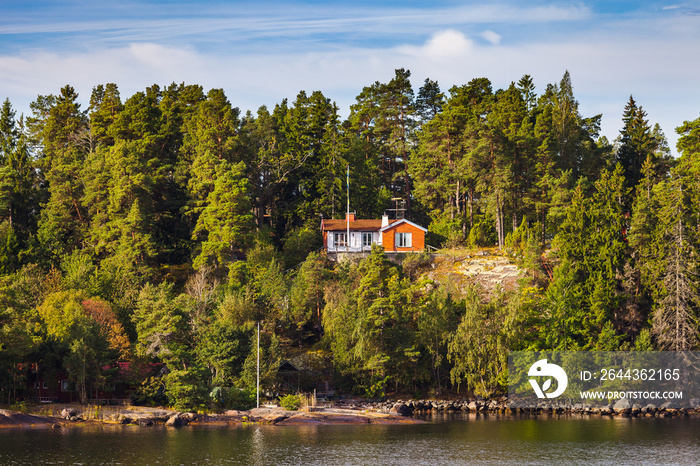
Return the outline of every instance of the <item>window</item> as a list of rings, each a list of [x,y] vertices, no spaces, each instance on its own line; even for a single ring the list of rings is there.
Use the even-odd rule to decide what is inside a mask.
[[[370,232],[363,232],[362,235],[362,246],[365,247],[370,247],[372,244],[372,233]]]
[[[347,245],[347,233],[335,233],[334,243],[335,247],[346,247]]]
[[[61,391],[65,391],[64,392],[69,390],[69,382],[66,380],[61,380]]]
[[[412,247],[412,233],[396,233],[395,236],[395,247],[402,247],[400,248]]]

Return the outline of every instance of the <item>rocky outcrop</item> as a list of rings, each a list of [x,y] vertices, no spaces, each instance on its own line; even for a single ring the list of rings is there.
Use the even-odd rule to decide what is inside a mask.
[[[0,409],[0,427],[11,427],[34,426],[43,426],[60,428],[60,425],[55,417],[39,416],[13,411]]]
[[[618,414],[631,414],[632,408],[632,404],[629,400],[625,399],[619,399],[613,406],[613,411]]]
[[[160,408],[135,407],[125,408],[113,408],[97,417],[94,412],[81,406],[59,407],[54,411],[54,416],[43,416],[0,410],[0,426],[44,426],[58,428],[80,422],[106,422],[137,425],[143,427],[156,426],[181,427],[194,424],[230,426],[250,423],[278,425],[336,424],[362,424],[369,423],[396,424],[421,422],[420,415],[439,415],[457,413],[475,415],[499,414],[536,416],[543,415],[589,415],[635,417],[681,417],[700,414],[700,408],[682,408],[675,402],[664,402],[660,405],[650,404],[643,405],[623,400],[598,407],[587,406],[581,403],[571,404],[564,402],[543,401],[535,407],[509,403],[506,397],[487,399],[477,397],[446,400],[396,400],[375,402],[363,400],[339,400],[330,405],[306,408],[300,411],[286,411],[282,409],[265,407],[244,411],[229,410],[221,414],[182,413]]]
[[[680,409],[677,403],[668,402],[658,406],[651,404],[644,405],[634,404],[625,399],[619,400],[614,403],[598,407],[587,406],[580,403],[572,404],[564,402],[553,403],[544,401],[535,407],[529,406],[519,406],[509,403],[505,396],[493,399],[474,398],[468,399],[446,400],[399,400],[379,402],[371,402],[359,400],[351,400],[335,403],[335,408],[341,408],[346,411],[361,410],[372,412],[400,414],[406,416],[417,415],[463,413],[468,414],[490,414],[562,415],[575,414],[632,417],[669,417],[695,415],[700,415],[700,409]]]
[[[181,427],[187,424],[181,419],[180,414],[174,414],[165,422],[165,426],[170,427]]]
[[[397,402],[390,408],[389,412],[397,414],[404,416],[410,416],[413,412],[415,408],[414,406],[410,406],[405,403],[401,402]]]

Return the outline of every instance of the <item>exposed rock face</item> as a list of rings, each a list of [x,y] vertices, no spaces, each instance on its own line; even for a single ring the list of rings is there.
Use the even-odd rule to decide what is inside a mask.
[[[187,413],[183,413],[179,414],[179,416],[181,420],[185,425],[197,421],[199,417],[196,413],[189,412]]]
[[[61,412],[61,416],[65,419],[70,419],[73,417],[77,416],[78,412],[77,409],[73,408],[64,408]]]
[[[186,425],[178,414],[174,414],[166,421],[165,426],[170,427],[181,427],[185,425]]]
[[[42,416],[38,416],[16,412],[8,410],[0,409],[0,427],[12,426],[45,425],[52,426],[60,424],[56,424],[56,418]]]
[[[249,411],[250,416],[251,420],[260,420],[265,423],[275,424],[284,420],[288,418],[296,412],[292,411],[286,411],[278,409],[262,408],[256,408]]]
[[[498,251],[492,249],[473,252],[466,250],[454,251],[455,256],[447,255],[436,257],[431,265],[432,270],[426,273],[426,277],[439,283],[449,282],[456,285],[459,289],[464,290],[470,284],[476,283],[480,285],[487,296],[491,295],[498,286],[508,290],[515,289],[522,270],[507,257]]]
[[[402,402],[398,402],[394,404],[390,410],[390,413],[394,413],[399,414],[403,416],[410,416],[413,412],[413,408]]]
[[[632,405],[630,401],[624,398],[619,400],[613,405],[613,411],[616,413],[627,413],[631,412]]]

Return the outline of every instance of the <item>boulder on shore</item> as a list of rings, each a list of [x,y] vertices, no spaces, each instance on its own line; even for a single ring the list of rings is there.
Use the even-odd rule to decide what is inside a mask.
[[[78,411],[74,408],[64,408],[61,412],[61,416],[65,419],[70,419],[73,417],[77,416]]]
[[[631,403],[628,399],[624,398],[622,398],[615,402],[613,406],[613,411],[616,413],[626,413],[630,412],[632,408],[632,404]]]
[[[393,413],[398,414],[402,416],[410,416],[414,410],[406,404],[402,402],[398,402],[394,404],[390,410],[390,413]]]
[[[185,425],[185,424],[181,418],[178,414],[174,414],[166,421],[165,426],[170,427],[181,427]]]

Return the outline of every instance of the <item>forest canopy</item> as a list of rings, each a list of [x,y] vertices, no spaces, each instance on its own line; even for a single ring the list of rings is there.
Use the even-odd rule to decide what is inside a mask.
[[[490,395],[503,389],[507,351],[528,349],[598,350],[698,349],[698,232],[700,228],[700,117],[677,128],[679,158],[673,159],[661,127],[651,125],[642,107],[630,96],[621,116],[623,129],[613,142],[599,134],[602,115],[581,116],[569,72],[539,93],[529,75],[499,90],[485,77],[444,90],[429,78],[414,92],[410,71],[399,68],[391,79],[364,87],[344,120],[336,104],[317,90],[242,115],[222,91],[189,84],[154,85],[123,100],[115,83],[95,85],[86,110],[69,84],[54,95],[40,95],[31,105],[31,115],[18,116],[7,98],[0,109],[0,396],[8,402],[33,395],[27,387],[65,372],[82,402],[113,387],[118,361],[136,367],[164,367],[159,376],[135,371],[130,382],[135,400],[187,408],[244,404],[255,383],[255,324],[262,324],[263,386],[280,388],[277,370],[284,358],[301,351],[314,353],[326,379],[343,391],[378,397],[389,391],[416,393],[448,389]],[[390,261],[378,247],[366,259],[332,263],[321,250],[320,219],[345,216],[347,167],[350,171],[350,205],[359,218],[379,218],[397,198],[405,202],[407,217],[429,228],[428,244],[438,247],[494,247],[513,257],[526,272],[517,290],[491,293],[430,281],[419,272],[431,261],[426,254],[408,255],[401,266]]]

